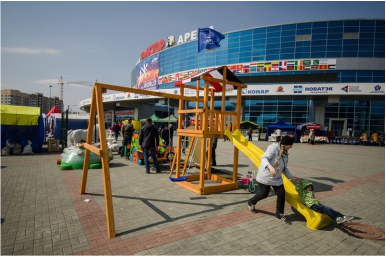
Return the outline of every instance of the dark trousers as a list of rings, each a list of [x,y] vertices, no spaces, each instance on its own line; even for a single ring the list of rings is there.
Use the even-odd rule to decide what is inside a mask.
[[[155,148],[142,148],[143,152],[145,166],[146,168],[146,172],[150,173],[149,160],[148,161],[149,153],[150,150],[150,153],[154,162],[154,167],[155,167],[157,172],[159,172],[160,171],[158,163],[158,158],[157,160],[156,152]]]
[[[330,207],[326,206],[322,204],[314,204],[316,205],[312,205],[310,208],[315,211],[320,213],[324,213],[326,214],[333,219],[336,220],[336,218],[340,217],[344,217],[342,216],[344,215],[334,210]]]
[[[285,199],[285,192],[284,185],[279,185],[281,186],[272,186],[277,196],[276,211],[282,214],[284,213]],[[258,193],[251,199],[251,203],[254,205],[259,201],[268,197],[271,186],[270,185],[266,185],[258,182],[259,189],[259,193]]]
[[[252,141],[252,134],[248,134],[248,141]]]
[[[126,147],[126,146],[131,144],[132,136],[133,135],[124,135],[124,137],[122,142],[122,146],[121,155],[120,153],[121,157],[124,155],[124,151]]]

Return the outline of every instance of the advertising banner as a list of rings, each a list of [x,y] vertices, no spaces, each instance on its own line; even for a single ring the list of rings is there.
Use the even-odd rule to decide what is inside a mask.
[[[157,90],[158,88],[159,63],[159,54],[155,54],[144,61],[139,65],[137,67],[137,85],[136,85],[138,89],[151,90]]]

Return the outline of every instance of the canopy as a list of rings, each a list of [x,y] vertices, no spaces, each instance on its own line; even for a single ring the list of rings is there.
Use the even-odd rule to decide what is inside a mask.
[[[252,127],[252,129],[258,129],[261,127],[258,124],[250,121],[242,121],[240,124],[240,129],[249,129],[249,127]]]
[[[150,117],[152,120],[152,122],[159,122],[159,119],[162,119],[155,114],[154,114]],[[140,119],[141,122],[145,122],[146,120],[146,118],[142,119]]]
[[[169,115],[171,116],[161,119],[159,119],[158,122],[178,122],[178,118],[174,116],[174,114]]]
[[[61,111],[56,107],[58,106],[53,106],[51,110],[48,112],[46,116],[49,117],[51,114],[56,113],[61,113]]]
[[[16,105],[1,105],[1,124],[4,125],[37,125],[38,123],[38,119],[40,115],[40,107],[14,106]]]
[[[327,127],[314,122],[308,122],[310,123],[305,123],[297,126],[296,129],[297,136],[299,139],[306,130],[314,129],[314,132],[316,136],[327,136]]]
[[[279,129],[282,131],[282,134],[294,135],[296,130],[296,126],[292,126],[285,123],[284,121],[280,120],[276,123],[268,125],[268,127],[266,135],[266,140],[268,140],[268,138],[274,130]]]

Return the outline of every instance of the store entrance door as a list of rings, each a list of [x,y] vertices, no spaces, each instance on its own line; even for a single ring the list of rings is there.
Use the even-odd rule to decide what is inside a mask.
[[[343,132],[346,128],[347,119],[330,119],[329,122],[329,126],[333,132],[335,136],[344,136],[347,134],[343,134]]]

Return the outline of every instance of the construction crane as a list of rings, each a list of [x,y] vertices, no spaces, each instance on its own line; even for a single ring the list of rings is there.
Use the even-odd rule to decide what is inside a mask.
[[[76,84],[89,85],[89,86],[93,85],[93,82],[64,82],[62,78],[62,76],[61,76],[59,81],[58,83],[60,86],[60,100],[63,100],[63,90],[64,84]]]

